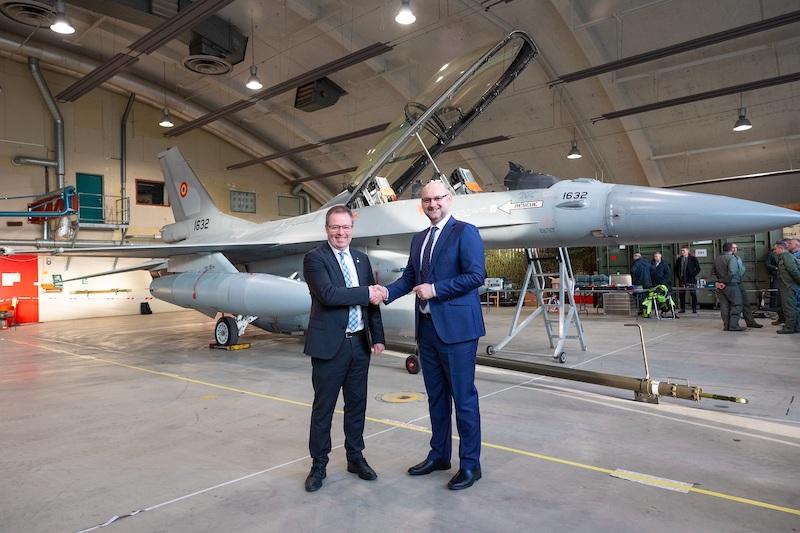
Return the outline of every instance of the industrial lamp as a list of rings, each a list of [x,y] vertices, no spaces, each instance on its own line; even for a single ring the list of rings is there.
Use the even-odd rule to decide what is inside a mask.
[[[56,16],[50,27],[51,30],[57,33],[65,35],[69,35],[74,33],[75,29],[69,22],[65,15],[65,6],[63,0],[56,0]]]
[[[402,25],[407,25],[411,24],[415,22],[416,18],[412,11],[410,7],[410,0],[401,0],[401,7],[395,18],[396,22]]]

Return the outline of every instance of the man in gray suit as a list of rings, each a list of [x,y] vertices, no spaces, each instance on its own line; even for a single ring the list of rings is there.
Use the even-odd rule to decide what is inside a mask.
[[[715,287],[719,301],[721,317],[723,322],[723,330],[728,331],[742,331],[746,330],[738,325],[742,310],[742,295],[740,287],[742,279],[738,259],[733,254],[733,243],[725,243],[722,248],[722,254],[716,258],[714,266],[714,273],[716,277]]]

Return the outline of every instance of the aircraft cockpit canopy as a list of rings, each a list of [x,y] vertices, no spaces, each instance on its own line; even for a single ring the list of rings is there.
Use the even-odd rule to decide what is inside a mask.
[[[473,52],[457,60],[446,63],[436,72],[421,94],[406,104],[401,115],[389,125],[380,141],[368,152],[355,172],[352,191],[347,203],[352,209],[376,203],[375,191],[384,189],[386,185],[376,183],[376,176],[384,178],[397,198],[410,186],[423,170],[459,136],[524,69],[537,53],[536,45],[526,33],[516,30],[488,50]],[[465,180],[459,175],[459,183],[474,193],[475,179]],[[463,139],[467,143],[473,139]]]

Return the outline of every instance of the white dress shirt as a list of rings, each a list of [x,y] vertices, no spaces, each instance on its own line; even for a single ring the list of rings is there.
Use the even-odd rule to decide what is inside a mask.
[[[336,260],[341,269],[341,263],[339,253],[344,252],[344,264],[348,269],[353,286],[354,287],[359,286],[360,284],[356,267],[352,255],[350,254],[349,247],[344,250],[339,250],[329,244],[334,254]],[[355,331],[361,331],[364,327],[363,316],[361,306],[359,305],[354,306],[357,310],[358,324],[359,324]]]
[[[435,248],[442,233],[443,229],[451,217],[449,213],[448,215],[436,224],[432,225],[438,228],[434,235],[434,240],[431,249],[431,260],[433,256]],[[420,268],[422,264],[424,252],[428,241],[430,237],[430,227],[422,244],[422,250],[420,254]],[[428,314],[430,313],[430,307],[428,301],[424,301],[420,307],[420,312]],[[435,285],[431,282],[433,296],[436,297]]]

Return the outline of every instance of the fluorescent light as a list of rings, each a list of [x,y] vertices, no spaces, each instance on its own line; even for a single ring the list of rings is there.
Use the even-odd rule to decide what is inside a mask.
[[[733,128],[733,131],[744,131],[748,130],[752,128],[752,124],[746,117],[746,108],[742,107],[739,110],[739,116]]]
[[[65,35],[69,35],[75,33],[75,28],[70,24],[65,15],[65,8],[63,0],[57,0],[56,5],[56,16],[50,27],[51,30],[57,33]]]
[[[582,158],[582,155],[578,148],[576,140],[572,140],[571,144],[571,148],[566,157],[569,159],[578,159]]]
[[[161,119],[158,124],[160,126],[164,128],[172,128],[174,125],[169,110],[165,107],[163,111]]]
[[[256,65],[251,65],[250,70],[250,75],[245,85],[248,89],[253,90],[258,90],[263,88],[263,84],[260,81],[257,75],[257,69]]]
[[[396,22],[402,25],[408,25],[414,23],[417,19],[411,10],[410,5],[410,0],[401,0],[401,7],[395,18]]]

